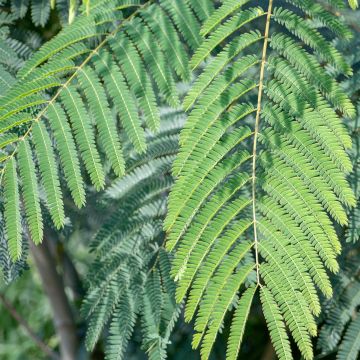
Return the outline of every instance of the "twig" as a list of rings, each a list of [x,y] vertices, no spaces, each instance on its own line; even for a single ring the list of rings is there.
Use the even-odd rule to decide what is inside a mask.
[[[0,300],[4,307],[11,315],[24,329],[31,339],[37,344],[40,349],[52,359],[58,360],[60,359],[59,355],[55,352],[45,343],[42,340],[30,327],[26,320],[23,318],[21,316],[16,310],[12,304],[5,298],[4,294],[0,293]]]

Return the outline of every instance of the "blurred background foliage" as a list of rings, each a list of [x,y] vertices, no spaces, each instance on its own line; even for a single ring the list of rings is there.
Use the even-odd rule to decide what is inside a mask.
[[[54,322],[54,318],[41,275],[31,255],[26,264],[22,262],[18,264],[2,264],[3,274],[0,278],[0,360],[24,360],[57,358],[59,350],[59,339]],[[72,313],[79,349],[78,359],[104,359],[104,342],[102,338],[91,354],[85,350],[86,322],[80,314],[80,308],[86,292],[86,278],[90,266],[95,259],[95,254],[88,251],[90,242],[104,222],[108,219],[117,207],[122,206],[121,200],[108,202],[104,198],[104,193],[96,193],[89,184],[86,208],[80,209],[73,207],[70,197],[65,202],[69,218],[67,226],[60,232],[55,232],[48,221],[46,244],[53,265],[61,280],[59,286],[63,288]],[[13,49],[17,56],[10,61],[0,58],[0,74],[5,67],[9,76],[16,71],[35,49],[39,48],[41,44],[55,36],[60,29],[67,26],[80,4],[63,0],[58,0],[51,6],[49,0],[1,0],[0,5],[0,39]],[[343,331],[347,329],[350,318],[355,319],[360,305],[360,294],[357,294],[351,314],[336,313],[332,309],[341,307],[336,299],[325,304],[326,311],[319,320],[323,325],[320,334],[317,359],[335,359]],[[341,259],[343,272],[333,279],[339,292],[346,291],[351,284],[360,284],[360,248],[358,240],[360,235],[360,212],[359,207],[353,212],[349,229],[339,229],[344,244],[348,242],[347,249]],[[260,311],[260,304],[255,304],[247,326],[245,339],[240,358],[251,360],[273,360],[275,356],[266,329],[266,325]],[[357,105],[360,114],[360,11],[345,10],[343,14],[354,32],[354,38],[350,44],[336,44],[347,54],[348,60],[353,66],[355,75],[351,80],[343,79],[343,85]],[[191,349],[192,326],[184,322],[180,316],[171,338],[171,342],[168,348],[168,358],[174,360],[199,359],[199,354]],[[349,121],[348,125],[353,135],[354,147],[352,154],[355,172],[351,180],[358,196],[360,195],[360,115],[355,123]],[[146,359],[146,355],[141,350],[141,341],[140,324],[137,323],[125,358],[131,360]],[[225,359],[226,345],[225,338],[229,335],[224,333],[218,339],[212,356],[214,360]],[[339,330],[336,326],[342,315],[347,319]],[[0,247],[6,245],[0,228]],[[180,91],[186,91],[186,85],[178,84]],[[5,84],[0,81],[0,88],[5,89]],[[17,277],[19,271],[22,275]]]

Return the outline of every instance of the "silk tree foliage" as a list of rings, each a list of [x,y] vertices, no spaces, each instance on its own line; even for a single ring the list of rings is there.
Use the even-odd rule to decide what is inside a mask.
[[[106,359],[127,359],[126,351],[129,340],[136,327],[137,321],[141,324],[142,347],[150,359],[165,359],[170,336],[182,308],[175,300],[175,285],[170,276],[170,256],[162,247],[165,234],[162,229],[162,223],[166,210],[166,198],[164,194],[168,192],[173,182],[171,175],[171,166],[178,148],[178,137],[184,118],[184,113],[163,108],[161,119],[161,128],[156,136],[148,135],[148,151],[140,155],[131,153],[131,148],[125,147],[128,171],[124,177],[116,181],[105,191],[104,205],[116,208],[115,212],[104,223],[90,244],[91,251],[96,255],[88,275],[88,285],[89,289],[82,308],[84,314],[88,321],[86,343],[88,350],[92,351],[103,330],[110,323],[107,337]]]
[[[318,332],[315,318],[320,312],[319,295],[330,298],[333,293],[329,274],[338,272],[337,256],[341,249],[334,223],[347,226],[347,215],[357,201],[346,179],[352,167],[346,151],[352,146],[341,117],[353,118],[356,111],[345,93],[329,72],[351,77],[351,68],[329,40],[334,36],[348,42],[351,34],[340,18],[327,10],[332,7],[341,9],[345,3],[341,0],[313,1],[285,1],[224,0],[214,12],[214,1],[198,0],[174,1],[111,1],[86,3],[74,21],[33,55],[20,69],[14,82],[0,99],[0,129],[2,145],[1,186],[5,198],[3,215],[9,250],[14,261],[20,258],[23,251],[21,235],[25,218],[33,241],[38,244],[42,238],[42,215],[40,201],[45,203],[56,227],[64,225],[63,186],[67,185],[77,207],[85,204],[85,182],[89,181],[98,190],[126,172],[123,133],[144,163],[148,161],[152,143],[146,141],[146,129],[156,132],[159,126],[158,96],[172,107],[179,104],[175,81],[189,80],[192,69],[200,73],[184,101],[189,117],[180,137],[180,151],[172,167],[176,181],[171,191],[165,225],[168,249],[174,252],[171,274],[177,282],[176,300],[180,302],[186,297],[185,317],[188,321],[195,316],[194,348],[200,346],[202,358],[207,359],[227,312],[235,307],[228,345],[227,358],[237,358],[254,297],[259,296],[275,350],[280,359],[291,359],[290,336],[294,339],[305,359],[313,359],[312,338]],[[89,316],[88,348],[93,347],[106,322],[110,320],[108,357],[121,358],[136,317],[152,322],[145,326],[145,350],[157,349],[152,358],[164,357],[168,333],[159,332],[160,315],[152,309],[171,293],[162,287],[168,282],[168,271],[157,272],[157,262],[151,287],[160,283],[162,292],[140,291],[139,302],[150,296],[146,315],[137,302],[132,303],[133,287],[147,282],[144,270],[149,263],[145,255],[154,258],[162,238],[154,239],[155,249],[145,248],[135,254],[145,262],[139,265],[126,258],[133,240],[127,236],[128,244],[120,241],[116,234],[108,244],[110,250],[119,245],[120,258],[101,252],[102,240],[92,246],[99,253],[94,266],[104,272],[96,273],[83,309]],[[125,199],[139,180],[130,163],[129,174],[117,184]],[[123,294],[112,282],[111,267],[101,265],[113,261],[124,265],[126,272],[116,272]],[[105,177],[104,160],[112,166],[113,174]],[[141,270],[138,279],[126,277],[136,268]],[[135,207],[129,217],[140,217],[145,214]],[[165,208],[162,203],[157,208],[164,217]],[[159,162],[159,170],[149,170],[151,175],[163,171]],[[128,325],[125,332],[118,325],[126,321]]]
[[[0,217],[0,261],[1,277],[7,285],[16,279],[22,274],[24,270],[28,269],[28,266],[26,262],[27,244],[26,240],[24,238],[22,246],[24,250],[24,253],[21,259],[14,261],[12,261],[9,255],[7,239],[6,237],[4,219]]]
[[[320,328],[317,346],[321,351],[321,356],[336,353],[336,358],[340,360],[354,360],[358,359],[360,352],[360,330],[359,326],[360,320],[359,312],[360,300],[360,283],[359,244],[360,236],[359,215],[360,207],[358,206],[348,212],[349,221],[348,226],[344,227],[341,232],[341,238],[347,242],[340,259],[340,272],[332,277],[332,281],[334,290],[334,296],[324,302],[323,308],[324,310],[320,318]],[[349,121],[348,126],[353,141],[353,145],[350,155],[353,165],[353,171],[349,177],[350,184],[354,191],[358,204],[360,195],[360,152],[359,125],[360,115],[359,93],[360,85],[356,80],[360,73],[356,72],[353,78],[344,80],[341,85],[351,96],[356,106],[357,114],[354,121]],[[352,40],[349,44],[338,44],[339,47],[353,65],[354,69],[358,69],[360,62],[359,49],[360,51],[360,40],[357,38]]]
[[[80,6],[80,1],[74,0],[65,1],[61,0],[45,0],[47,1],[39,0],[11,0],[9,1],[12,14],[17,19],[23,19],[29,11],[31,15],[31,20],[34,25],[44,27],[49,23],[51,11],[55,11],[63,24],[71,24],[74,20],[77,11]],[[90,2],[85,0],[83,3],[86,13],[89,13],[90,9]]]
[[[4,96],[9,87],[16,81],[15,76],[16,72],[21,68],[27,58],[31,55],[32,51],[30,46],[12,38],[10,27],[14,25],[16,18],[13,14],[8,14],[5,12],[0,11],[0,46],[1,50],[0,59],[0,85],[2,90],[0,94],[0,97]],[[32,38],[31,45],[37,46],[38,38],[32,34],[27,34]]]
[[[225,1],[203,24],[201,30],[203,40],[189,63],[194,71],[206,60],[206,64],[183,102],[189,116],[180,137],[180,150],[172,168],[176,180],[169,197],[168,212],[164,227],[167,232],[166,248],[174,253],[172,275],[177,283],[176,297],[179,302],[186,297],[185,320],[195,319],[194,348],[200,347],[202,359],[208,359],[227,312],[235,308],[228,342],[227,359],[237,359],[247,320],[254,297],[259,295],[273,345],[279,359],[292,359],[289,335],[294,339],[304,359],[313,359],[312,338],[317,335],[316,317],[320,314],[319,293],[329,299],[333,293],[328,273],[337,273],[339,269],[337,257],[342,249],[334,225],[348,225],[347,210],[355,207],[356,199],[346,177],[353,169],[347,152],[352,146],[351,138],[341,117],[355,118],[355,109],[345,92],[328,71],[348,77],[352,76],[352,69],[325,34],[348,42],[352,35],[340,18],[327,10],[329,4],[340,9],[345,5],[342,1],[304,1],[290,0],[283,4],[275,0],[265,1]]]
[[[338,360],[354,360],[358,359],[360,351],[360,330],[359,332],[360,315],[358,310],[360,305],[360,269],[358,260],[359,252],[359,246],[356,247],[347,245],[340,262],[342,269],[340,273],[333,279],[334,293],[334,297],[325,302],[324,309],[317,345],[323,356],[335,353]]]
[[[115,176],[123,176],[125,167],[120,137],[123,128],[138,153],[146,152],[145,127],[157,132],[160,119],[156,93],[161,94],[169,105],[176,106],[180,103],[174,81],[180,79],[189,80],[188,54],[198,46],[201,38],[199,34],[200,24],[212,10],[211,2],[203,0],[146,2],[126,0],[114,1],[92,1],[88,16],[84,13],[52,39],[44,44],[18,71],[17,80],[0,99],[0,122],[1,144],[5,147],[1,161],[1,183],[5,200],[4,216],[11,257],[15,260],[21,258],[22,215],[26,218],[32,240],[37,244],[42,241],[43,227],[40,199],[44,197],[55,226],[60,229],[64,224],[65,218],[61,182],[59,176],[58,158],[68,188],[76,205],[81,208],[85,203],[84,176],[86,172],[97,191],[105,187],[106,180],[102,164],[105,157],[111,165]]]

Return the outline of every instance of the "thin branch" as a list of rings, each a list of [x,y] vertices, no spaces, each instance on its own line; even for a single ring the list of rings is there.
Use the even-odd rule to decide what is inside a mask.
[[[60,351],[62,360],[75,360],[77,356],[78,346],[78,337],[76,325],[73,316],[71,307],[65,292],[63,280],[56,270],[56,262],[52,255],[51,255],[48,242],[50,241],[48,233],[45,233],[42,244],[37,246],[30,240],[29,241],[30,249],[34,259],[35,264],[37,268],[45,291],[48,297],[52,310],[55,328],[60,340]]]
[[[52,359],[58,360],[60,359],[59,355],[55,352],[44,342],[42,340],[31,328],[25,319],[21,317],[21,316],[17,311],[13,305],[5,298],[4,294],[0,293],[0,301],[3,305],[4,307],[17,322],[23,327],[25,331],[29,336],[37,345],[42,351]]]
[[[269,35],[270,23],[272,10],[273,0],[269,0],[269,3],[267,13],[265,29],[264,37],[264,41],[262,53],[262,57],[260,69],[260,74],[258,96],[256,116],[255,123],[254,136],[252,156],[252,207],[254,230],[255,254],[257,281],[260,286],[259,264],[258,247],[257,227],[256,214],[256,169],[257,147],[257,140],[259,131],[259,127],[261,108],[263,90],[263,86],[265,69],[267,50],[268,41]]]

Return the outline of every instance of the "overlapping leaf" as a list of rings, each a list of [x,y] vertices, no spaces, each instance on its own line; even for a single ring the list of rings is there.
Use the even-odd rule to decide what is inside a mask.
[[[175,253],[172,274],[177,282],[177,300],[181,301],[187,294],[185,311],[187,320],[195,317],[194,347],[201,346],[202,359],[208,359],[226,313],[237,304],[229,339],[227,357],[236,360],[250,306],[255,293],[259,292],[273,345],[280,359],[292,359],[289,332],[306,360],[313,359],[312,338],[318,333],[315,318],[320,312],[318,289],[328,298],[333,294],[328,273],[340,270],[337,260],[341,247],[333,222],[344,225],[348,222],[346,209],[355,206],[356,200],[346,178],[353,168],[347,152],[351,145],[351,139],[340,115],[355,116],[354,107],[338,83],[328,74],[324,64],[338,72],[351,77],[352,70],[338,50],[306,17],[310,16],[345,42],[351,35],[347,27],[322,4],[311,1],[288,1],[292,6],[279,8],[276,0],[267,2],[267,9],[256,1],[225,1],[202,26],[204,39],[191,60],[194,69],[213,54],[183,102],[191,112],[180,137],[180,150],[172,168],[176,180],[169,197],[165,229],[167,233],[167,248]],[[349,335],[349,341],[358,341]]]

